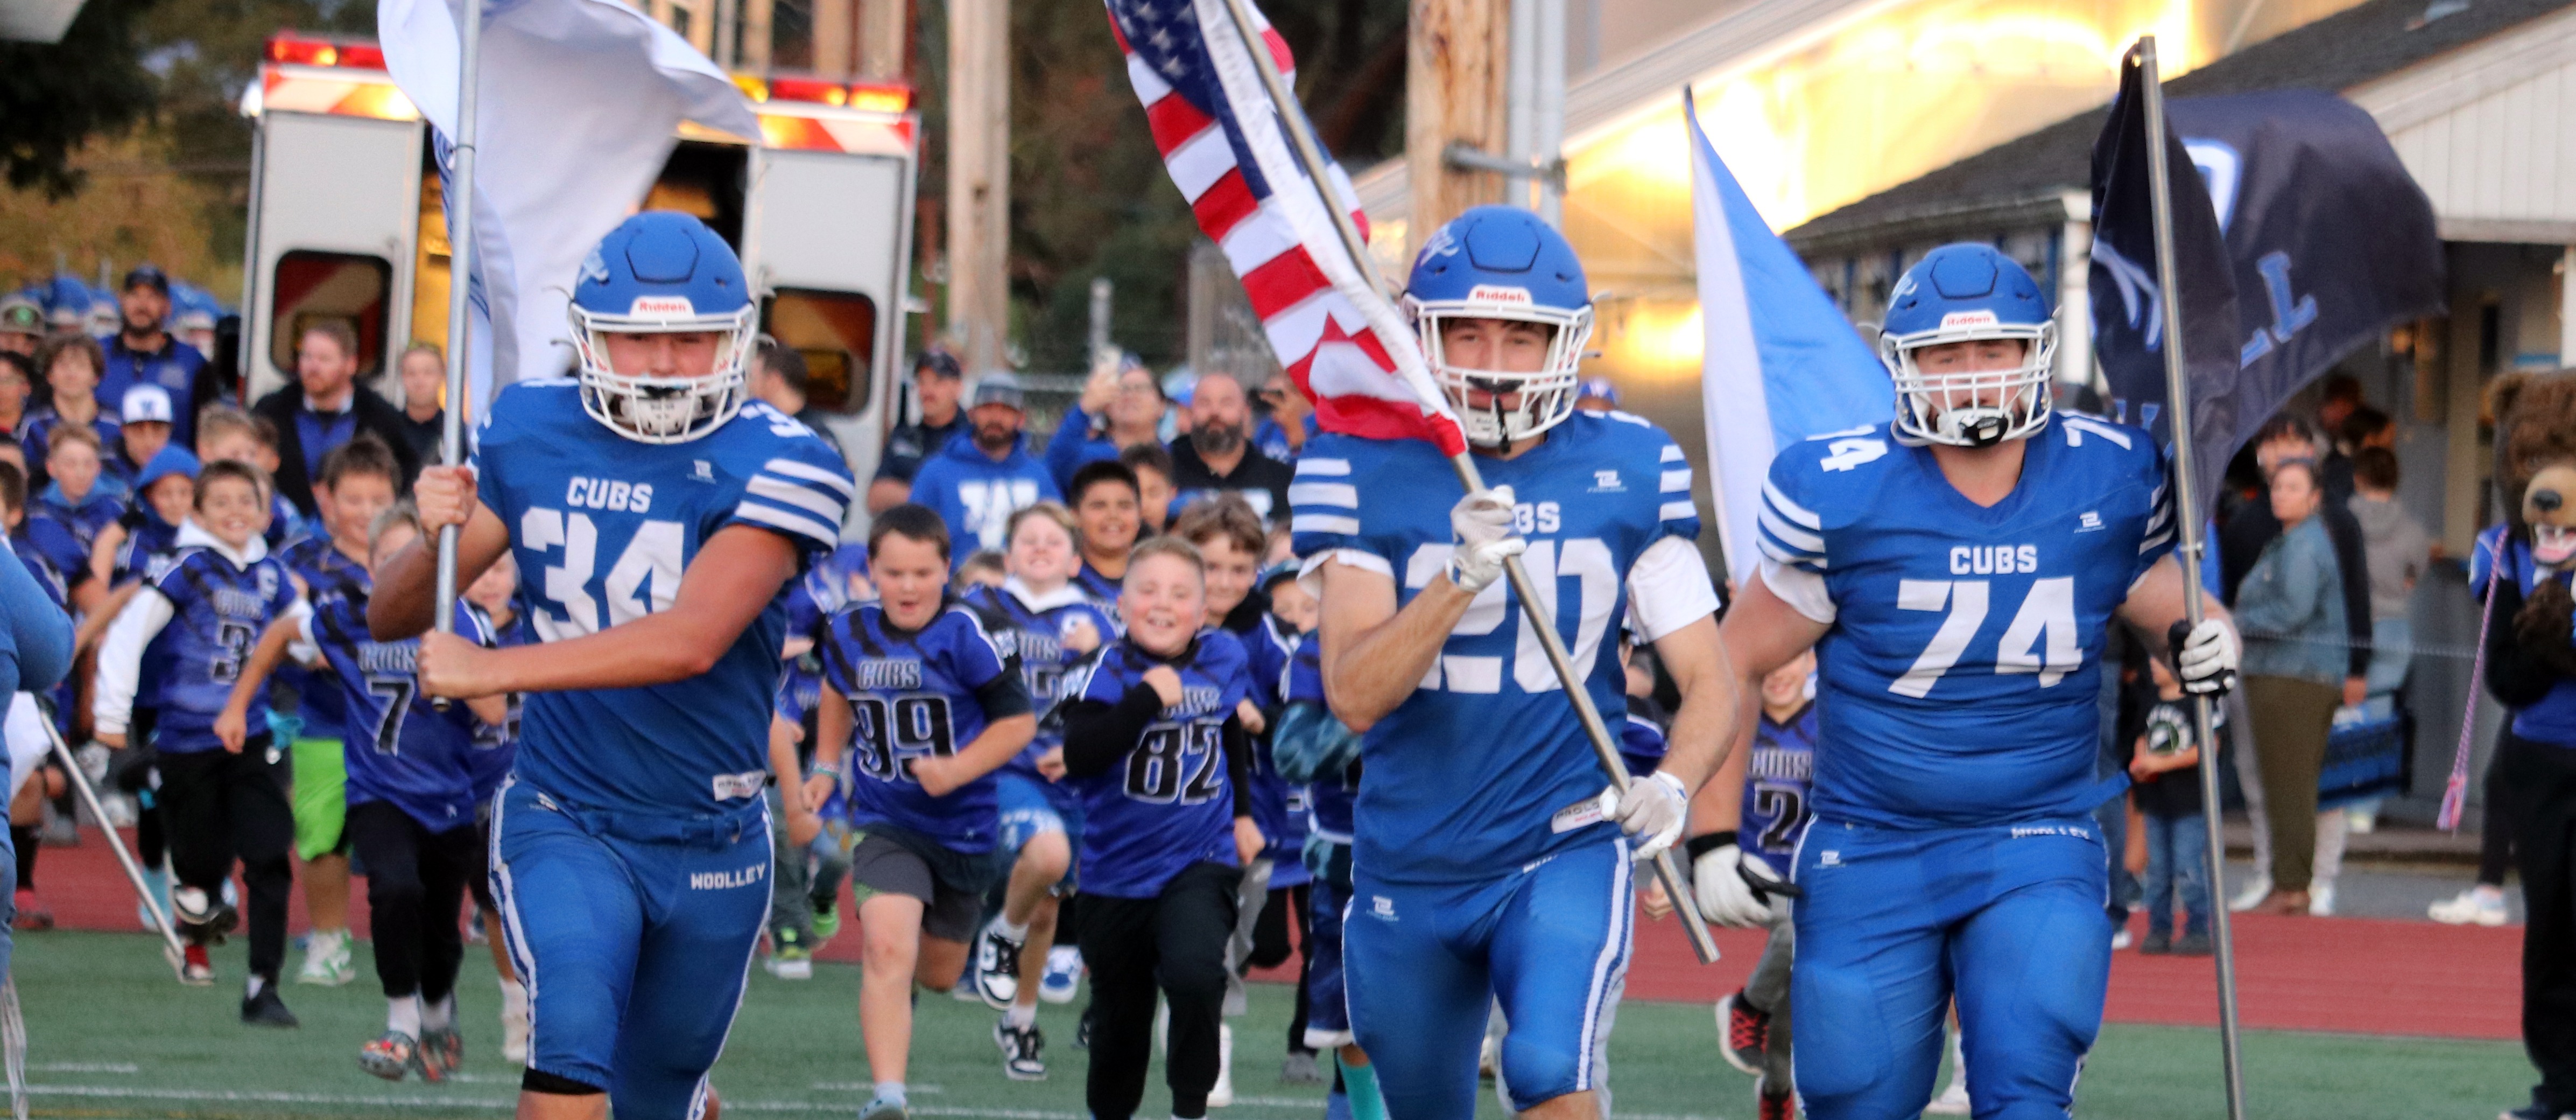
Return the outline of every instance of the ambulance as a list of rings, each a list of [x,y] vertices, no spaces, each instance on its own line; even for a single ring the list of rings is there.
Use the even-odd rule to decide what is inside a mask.
[[[897,410],[907,310],[915,306],[908,285],[919,147],[919,122],[909,86],[782,75],[736,75],[734,80],[759,117],[760,145],[684,123],[677,146],[641,206],[697,214],[735,247],[760,298],[762,330],[805,355],[811,375],[810,397],[861,478],[870,477]],[[241,330],[244,401],[254,400],[295,377],[294,346],[304,328],[322,321],[342,321],[359,339],[361,381],[399,404],[400,381],[383,373],[415,342],[445,345],[450,280],[442,192],[427,125],[387,72],[377,44],[289,33],[272,36],[241,108],[255,124]]]

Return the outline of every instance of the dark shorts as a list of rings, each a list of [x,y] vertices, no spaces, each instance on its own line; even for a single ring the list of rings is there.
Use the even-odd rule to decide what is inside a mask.
[[[889,825],[871,824],[858,831],[850,856],[852,882],[869,890],[913,897],[924,902],[922,929],[925,936],[962,943],[971,941],[985,894],[998,877],[998,865],[992,853],[969,854],[952,851],[917,833]]]

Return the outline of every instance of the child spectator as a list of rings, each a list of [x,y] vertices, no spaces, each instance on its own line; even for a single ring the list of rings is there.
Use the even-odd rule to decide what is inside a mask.
[[[25,355],[0,350],[0,434],[16,435],[24,426],[36,376],[33,361]]]
[[[822,682],[820,660],[810,651],[788,659],[773,705],[770,739],[770,770],[777,780],[770,794],[774,810],[774,843],[777,856],[769,924],[770,956],[764,968],[784,980],[806,980],[812,977],[812,954],[838,932],[838,888],[850,869],[846,852],[848,805],[837,786],[819,802],[808,802],[800,781],[811,765]],[[791,627],[797,610],[790,604]]]
[[[1128,1120],[1139,1106],[1152,1051],[1157,989],[1169,1006],[1167,1078],[1177,1119],[1204,1118],[1219,1071],[1221,1018],[1228,981],[1226,946],[1237,917],[1236,894],[1242,867],[1260,854],[1264,842],[1246,795],[1250,745],[1240,712],[1251,687],[1243,648],[1230,634],[1203,629],[1208,620],[1205,568],[1195,550],[1181,540],[1154,540],[1140,545],[1131,559],[1119,608],[1127,632],[1102,654],[1061,708],[1066,772],[1084,796],[1086,832],[1077,867],[1084,901],[1078,941],[1091,972],[1093,1025],[1086,1093],[1089,1114],[1101,1120]]]
[[[17,468],[30,478],[32,491],[32,476],[29,459],[23,444],[15,434],[0,435],[0,462],[5,462]]]
[[[293,642],[318,648],[323,668],[313,675],[313,691],[335,691],[352,727],[366,729],[366,749],[349,753],[345,775],[346,829],[366,865],[375,968],[388,1005],[386,1032],[361,1046],[359,1067],[380,1079],[441,1081],[462,1062],[452,989],[463,954],[457,919],[467,877],[479,868],[469,759],[480,724],[498,725],[506,719],[508,698],[494,695],[452,704],[443,711],[416,690],[417,639],[378,643],[368,632],[364,616],[369,570],[421,536],[417,515],[405,507],[384,510],[372,525],[369,561],[341,583],[316,593],[310,609],[295,610],[270,625],[234,685],[214,729],[228,751],[239,751],[248,738],[248,713]],[[457,604],[455,633],[483,645],[492,642],[487,620],[469,603]]]
[[[1008,577],[1007,564],[1003,553],[991,550],[979,550],[967,556],[959,567],[954,580],[954,590],[960,594],[980,588],[989,589],[1001,587]]]
[[[118,422],[114,416],[106,414],[96,393],[105,363],[104,352],[95,340],[78,334],[51,339],[37,352],[36,365],[49,390],[49,404],[28,417],[20,437],[32,462],[39,466],[41,475],[50,474],[50,455],[54,434],[67,428],[86,428],[96,437],[93,448],[113,446],[118,437]],[[50,479],[41,476],[32,482],[41,491]]]
[[[169,391],[157,385],[138,385],[127,390],[122,406],[118,440],[104,462],[105,474],[116,482],[119,489],[130,490],[143,466],[169,442],[172,425]]]
[[[1079,842],[1083,820],[1079,796],[1061,783],[1061,729],[1046,718],[1059,699],[1062,680],[1116,632],[1115,622],[1070,579],[1077,566],[1074,515],[1057,503],[1044,501],[1015,513],[1008,526],[1008,578],[1002,588],[972,591],[966,601],[1008,630],[1043,730],[997,774],[1001,848],[1014,854],[1001,910],[976,941],[976,989],[988,1005],[1005,1012],[994,1036],[1004,1051],[1004,1073],[1015,1081],[1044,1079],[1043,1036],[1035,1024],[1040,984],[1034,982],[1047,963],[1059,928],[1059,894],[1068,890],[1073,848]]]
[[[1135,473],[1119,462],[1105,461],[1084,465],[1072,474],[1067,498],[1076,519],[1081,566],[1076,578],[1083,591],[1106,611],[1114,611],[1130,553],[1139,535],[1141,494]]]
[[[228,459],[252,464],[273,479],[280,460],[276,426],[265,416],[246,413],[229,405],[215,404],[201,410],[197,421],[196,448],[199,458],[206,462]],[[273,549],[308,532],[308,525],[298,506],[272,487],[269,499],[271,519],[266,538]]]
[[[911,1039],[913,985],[948,992],[962,975],[983,896],[997,870],[992,859],[998,822],[992,773],[1028,744],[1037,726],[1018,663],[994,627],[948,595],[949,534],[938,513],[908,503],[877,515],[867,544],[880,599],[836,613],[821,647],[825,672],[812,777],[805,782],[808,805],[818,805],[841,779],[844,753],[854,748],[849,795],[852,829],[863,834],[850,856],[854,882],[875,892],[859,908],[865,944],[860,1016],[874,1092],[861,1120],[901,1118],[907,1107],[905,1078]]]
[[[511,694],[505,718],[498,725],[481,720],[468,758],[477,826],[476,863],[465,882],[476,903],[484,939],[493,958],[501,993],[502,1051],[505,1061],[525,1065],[530,1028],[528,993],[507,950],[497,903],[491,892],[488,865],[492,802],[515,760],[523,698]],[[516,609],[516,562],[507,550],[461,594],[485,615],[497,644],[504,647],[532,644],[538,640],[526,617]]]
[[[72,525],[56,517],[43,515],[29,504],[26,473],[17,466],[1,463],[17,481],[13,495],[9,498],[7,530],[11,543],[22,559],[37,567],[41,582],[76,616],[96,614],[107,596],[103,581],[93,579],[88,548],[84,547]],[[68,734],[68,708],[55,713]]]
[[[290,738],[297,852],[311,924],[298,983],[333,987],[348,983],[356,976],[348,923],[350,880],[346,750],[348,711],[342,690],[325,666],[311,672],[291,663],[280,667],[276,678],[285,688],[271,700],[275,726]],[[296,537],[275,553],[303,585],[307,599],[318,605],[331,595],[354,595],[362,601],[368,582],[371,526],[394,502],[399,468],[393,452],[371,434],[363,434],[323,455],[316,489],[318,532]],[[273,517],[294,508],[272,499]]]
[[[1128,447],[1121,451],[1118,459],[1135,477],[1139,494],[1139,511],[1144,527],[1138,531],[1140,537],[1162,533],[1178,490],[1173,482],[1175,467],[1171,454],[1159,445],[1145,443]]]
[[[2138,949],[2143,954],[2208,955],[2213,951],[2210,930],[2211,889],[2207,869],[2208,843],[2198,765],[2202,758],[2190,705],[2163,658],[2149,658],[2152,697],[2140,697],[2144,725],[2134,737],[2129,770],[2136,787],[2134,796],[2146,827],[2147,860],[2143,902],[2148,918],[2148,933]],[[2174,912],[2178,906],[2185,913],[2181,938],[2174,937]],[[2211,705],[2213,720],[2223,719],[2225,705]]]
[[[251,969],[240,1012],[245,1024],[297,1026],[276,990],[284,957],[293,818],[266,723],[266,701],[254,697],[248,713],[255,729],[239,748],[227,748],[213,730],[254,639],[297,601],[291,578],[258,536],[268,522],[265,482],[254,467],[222,460],[200,471],[193,515],[180,529],[176,559],[123,607],[101,649],[93,710],[99,741],[124,748],[146,657],[160,660],[156,691],[159,713],[152,735],[161,781],[159,790],[179,885],[172,893],[175,912],[189,939],[183,977],[193,985],[213,982],[206,946],[234,926],[239,916],[220,894],[238,858],[248,890]]]
[[[103,445],[96,433],[84,428],[61,428],[51,434],[47,446],[47,483],[30,503],[33,515],[55,520],[68,529],[85,557],[101,530],[121,517],[126,509],[125,492],[103,476]],[[67,559],[56,557],[58,565]]]
[[[198,459],[184,448],[166,447],[137,476],[137,499],[118,525],[102,531],[91,561],[93,568],[110,587],[121,588],[133,581],[159,575],[155,561],[176,552],[178,533],[195,504],[195,481],[202,467]]]

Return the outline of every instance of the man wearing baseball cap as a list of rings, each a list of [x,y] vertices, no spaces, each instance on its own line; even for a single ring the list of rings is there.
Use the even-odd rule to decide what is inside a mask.
[[[0,297],[0,353],[13,353],[32,359],[47,332],[43,309],[34,299],[22,293],[11,293]]]
[[[915,359],[912,378],[918,410],[918,422],[898,426],[890,433],[867,496],[867,507],[872,515],[908,500],[916,474],[928,458],[938,455],[948,442],[966,430],[966,416],[960,405],[964,378],[957,358],[941,348],[924,349]]]
[[[124,397],[117,446],[105,457],[104,470],[127,486],[132,486],[143,469],[170,441],[174,415],[171,398],[167,390],[158,385],[141,384],[129,387]]]
[[[937,511],[950,529],[952,566],[960,565],[976,550],[1005,549],[1010,515],[1041,500],[1061,501],[1061,495],[1047,467],[1027,450],[1022,388],[1012,374],[995,370],[978,379],[965,415],[969,429],[953,437],[938,453],[924,462],[915,477],[909,500]]]
[[[191,440],[194,409],[199,402],[197,380],[207,361],[196,349],[170,335],[164,325],[171,311],[170,280],[158,267],[145,263],[124,275],[119,302],[122,330],[101,339],[108,358],[97,393],[101,403],[119,409],[128,388],[143,384],[159,385],[167,392],[172,413],[172,438],[184,445]]]

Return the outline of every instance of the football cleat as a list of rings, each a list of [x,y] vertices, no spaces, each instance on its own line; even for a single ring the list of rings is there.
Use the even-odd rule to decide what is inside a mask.
[[[1721,1056],[1734,1068],[1749,1075],[1761,1076],[1767,1051],[1768,1033],[1771,1015],[1753,1008],[1746,999],[1744,991],[1740,990],[1721,999],[1716,1009],[1716,1018],[1722,1041]]]
[[[207,948],[201,944],[189,944],[184,947],[180,974],[181,983],[191,986],[211,986],[214,975]]]
[[[1757,1120],[1795,1120],[1798,1113],[1794,1091],[1782,1091],[1775,1095],[1767,1077],[1756,1082]]]

